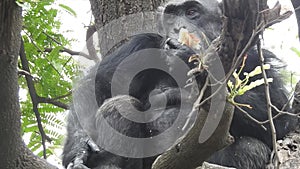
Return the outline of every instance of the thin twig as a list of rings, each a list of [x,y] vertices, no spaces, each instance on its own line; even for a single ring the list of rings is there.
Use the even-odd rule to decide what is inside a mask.
[[[63,47],[64,48],[58,51],[63,52],[65,52],[73,56],[75,55],[82,56],[86,58],[90,59],[89,55],[85,54],[86,53],[76,51]],[[44,51],[38,51],[41,52],[46,52],[50,53],[53,49],[54,48],[44,48]]]
[[[24,70],[20,69],[18,69],[18,74],[20,75],[29,76],[33,78],[34,78],[30,73]]]
[[[66,94],[53,98],[50,99],[54,100],[57,100],[65,98],[73,94],[72,93],[71,91]]]
[[[67,110],[69,109],[69,106],[66,104],[61,102],[54,99],[47,98],[43,97],[38,97],[38,102],[41,103],[48,103],[64,109]]]
[[[204,96],[204,94],[209,84],[209,78],[207,77],[203,86],[199,94],[199,95],[193,105],[193,109],[192,112],[194,112],[198,109],[199,109],[200,106],[198,105],[203,98]],[[192,114],[193,113],[189,114],[189,116],[185,124],[182,128],[183,131],[187,129],[186,128],[188,125],[191,119]]]
[[[56,68],[47,57],[44,57],[44,58],[49,64],[58,74],[62,79],[63,77],[60,73]],[[42,51],[43,50],[39,47],[37,47],[39,46],[35,44],[35,42],[29,34],[25,31],[24,31],[27,36],[27,38],[28,36],[32,44],[36,47],[38,51]]]
[[[253,117],[246,111],[239,106],[234,104],[232,104],[244,114],[251,120],[255,122],[261,126],[266,132],[267,130],[267,128],[261,124],[263,123],[257,120],[257,119]]]
[[[201,90],[197,99],[194,104],[193,109],[195,110],[199,108],[201,106],[200,103],[203,98],[205,92],[209,84],[209,78],[207,77],[205,82]]]
[[[273,120],[279,117],[279,116],[286,115],[287,115],[299,118],[300,113],[296,114],[295,114],[288,112],[280,110],[275,106],[273,104],[269,105],[277,112],[279,112],[273,117],[272,118]],[[260,123],[263,124],[270,122],[271,121],[267,120],[262,122]]]
[[[91,58],[88,54],[81,52],[76,52],[66,48],[67,47],[63,47],[63,50],[68,53],[72,55],[73,53],[73,55],[77,55],[82,56],[90,60],[93,60],[93,58]],[[61,43],[57,40],[45,32],[41,32],[44,34],[53,41],[57,44],[61,46],[63,46],[62,43]]]
[[[277,141],[275,125],[274,124],[272,113],[272,105],[270,93],[268,78],[265,70],[263,66],[264,62],[264,58],[262,50],[260,41],[257,42],[257,47],[259,56],[261,63],[261,68],[264,81],[265,85],[265,92],[267,104],[267,112],[270,125],[272,137],[272,140],[273,150],[275,154],[275,158],[276,160],[274,162],[274,166],[279,169],[279,161],[280,163],[279,155],[277,151],[277,146],[276,141]]]
[[[288,100],[282,108],[281,111],[284,111],[286,108],[290,103],[292,99],[295,92],[293,91],[292,91],[288,99]]]
[[[251,47],[254,40],[266,27],[270,26],[275,23],[278,23],[273,21],[277,21],[280,22],[281,20],[277,19],[280,18],[285,18],[289,16],[289,13],[285,13],[280,16],[278,16],[278,18],[273,18],[276,16],[274,16],[270,18],[266,18],[269,20],[265,20],[265,22],[260,23],[252,33],[244,48],[242,50],[238,57],[234,56],[235,60],[235,61],[228,73],[227,72],[225,80],[221,83],[227,83],[227,82],[237,67],[240,63],[240,61],[244,56],[247,52],[250,47]],[[203,105],[206,102],[216,95],[220,90],[222,88],[222,84],[216,91],[200,103],[199,106]],[[262,11],[259,13],[263,14],[267,11]],[[237,55],[237,54],[235,51],[235,55]],[[266,15],[265,17],[267,17]]]
[[[226,84],[229,79],[235,70],[236,68],[239,64],[239,62],[243,56],[244,56],[246,52],[251,46],[253,40],[257,35],[256,36],[255,32],[254,30],[246,45],[241,52],[237,58],[234,64],[234,65],[229,71],[226,75],[224,81],[221,81],[219,82],[223,84],[219,86],[215,92],[214,90],[214,94],[213,92],[209,97],[205,98],[202,102],[198,104],[198,107],[202,106],[205,103],[217,94],[222,88],[224,84]]]

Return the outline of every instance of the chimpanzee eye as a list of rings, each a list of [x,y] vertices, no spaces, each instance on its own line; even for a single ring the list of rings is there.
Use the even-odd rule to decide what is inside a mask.
[[[186,11],[186,16],[190,18],[193,18],[199,15],[199,11],[198,13],[197,9],[193,8],[189,9]]]

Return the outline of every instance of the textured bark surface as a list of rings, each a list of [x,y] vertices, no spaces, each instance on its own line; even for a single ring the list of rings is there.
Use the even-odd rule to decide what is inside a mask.
[[[35,156],[25,145],[22,140],[20,130],[21,126],[20,119],[21,114],[19,105],[18,88],[18,78],[17,63],[20,47],[21,37],[20,33],[22,25],[21,8],[16,5],[15,0],[2,0],[0,3],[0,79],[0,129],[0,163],[1,169],[28,169],[55,168],[46,162],[46,161]]]
[[[4,0],[0,2],[0,79],[0,129],[0,145],[1,149],[0,156],[0,160],[1,166],[7,166],[4,168],[15,168],[15,163],[14,159],[17,159],[18,152],[20,151],[20,147],[16,145],[21,142],[20,131],[20,112],[18,98],[18,90],[17,61],[20,45],[21,17],[21,8],[17,7],[13,0]]]
[[[300,1],[298,0],[291,0],[293,7],[294,8],[297,21],[298,25],[298,35],[300,35],[300,26],[299,28],[300,20]]]
[[[92,11],[95,18],[95,24],[97,31],[99,40],[100,52],[103,56],[108,53],[115,48],[114,47],[127,38],[135,34],[149,32],[156,32],[156,18],[155,11],[159,5],[166,1],[164,0],[113,0],[115,1],[107,0],[90,0]]]
[[[227,104],[223,114],[222,113],[222,118],[218,126],[214,132],[208,140],[203,143],[199,144],[199,134],[203,127],[209,113],[203,109],[199,111],[197,119],[194,126],[192,128],[187,134],[177,145],[180,145],[180,148],[173,147],[157,158],[152,167],[152,169],[183,169],[181,168],[191,169],[195,168],[199,166],[215,152],[229,145],[233,142],[233,138],[229,134],[229,129],[231,122],[233,114],[234,108],[231,104]]]

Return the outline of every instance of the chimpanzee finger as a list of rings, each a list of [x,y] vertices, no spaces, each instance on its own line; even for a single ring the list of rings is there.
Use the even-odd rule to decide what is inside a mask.
[[[76,165],[72,163],[70,163],[67,168],[68,169],[91,169],[86,166],[82,164],[76,164]]]
[[[172,49],[178,49],[182,48],[183,45],[177,40],[176,39],[168,38],[165,42],[166,46],[167,44],[169,48]]]
[[[95,144],[93,140],[89,139],[88,141],[87,139],[87,144],[89,147],[91,151],[96,153],[100,152],[100,150],[97,144]]]

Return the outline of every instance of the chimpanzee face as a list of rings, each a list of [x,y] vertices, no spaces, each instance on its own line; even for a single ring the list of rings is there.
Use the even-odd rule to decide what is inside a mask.
[[[162,26],[166,35],[171,38],[178,39],[179,35],[180,28],[186,28],[189,32],[199,36],[200,39],[204,34],[208,41],[212,41],[214,39],[220,34],[221,26],[221,11],[219,7],[219,2],[212,0],[187,0],[184,2],[180,1],[180,3],[176,1],[172,1],[165,6],[162,17]]]

